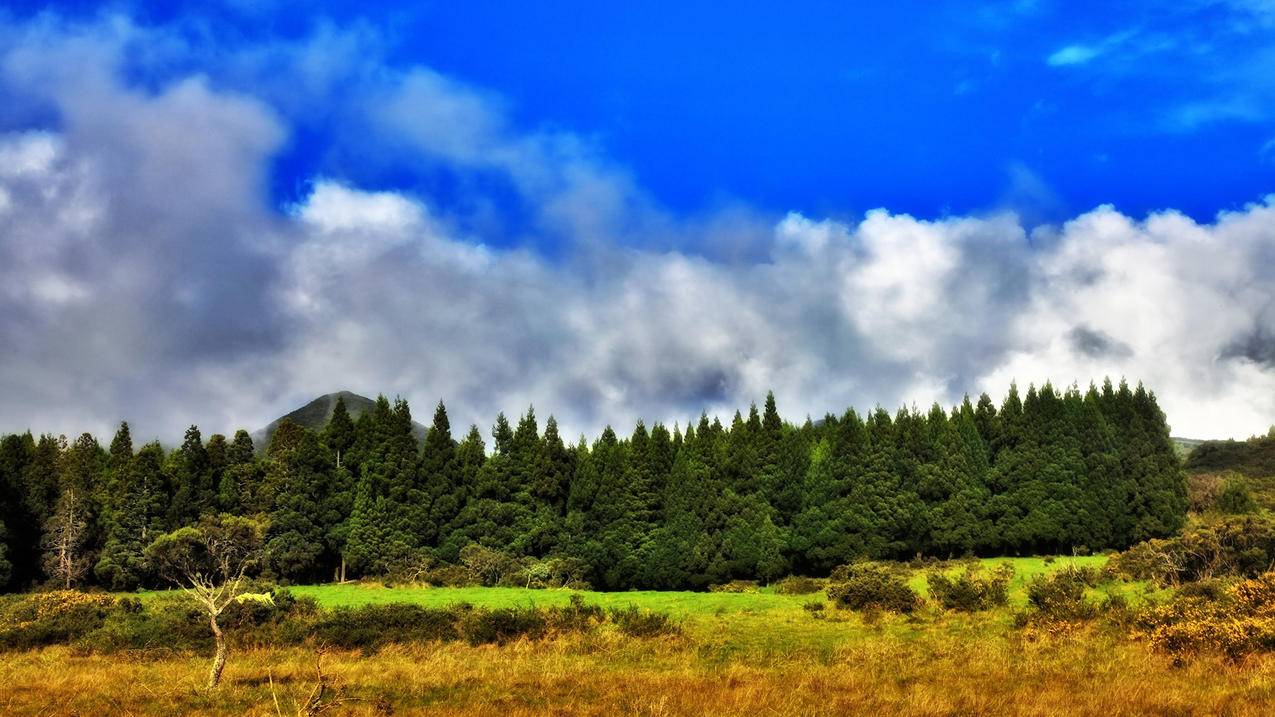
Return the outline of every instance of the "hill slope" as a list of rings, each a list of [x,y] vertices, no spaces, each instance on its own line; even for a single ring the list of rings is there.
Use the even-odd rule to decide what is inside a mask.
[[[1217,472],[1232,470],[1250,477],[1275,476],[1275,437],[1268,436],[1241,441],[1206,441],[1194,449],[1186,459],[1185,466],[1188,470],[1204,472]]]
[[[303,406],[276,419],[266,426],[251,435],[257,452],[264,452],[279,424],[285,419],[289,419],[301,426],[315,430],[322,430],[330,419],[334,410],[338,397],[344,398],[347,411],[353,420],[357,420],[363,413],[372,409],[375,405],[375,400],[346,390],[320,396]],[[423,441],[428,428],[413,420],[413,433],[419,443]]]

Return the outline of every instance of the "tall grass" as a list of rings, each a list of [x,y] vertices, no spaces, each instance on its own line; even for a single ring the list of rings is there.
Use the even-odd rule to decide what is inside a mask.
[[[885,635],[845,645],[824,656],[802,655],[723,661],[678,641],[638,640],[611,632],[479,647],[454,643],[388,648],[373,655],[337,651],[324,656],[328,700],[339,701],[337,714],[518,715],[807,715],[882,714],[925,715],[1015,715],[1270,714],[1275,707],[1275,658],[1261,657],[1241,666],[1205,657],[1179,668],[1141,644],[1119,641],[1095,631],[1052,640],[1030,641],[992,635],[971,636],[932,631],[922,640]],[[0,671],[0,711],[12,715],[108,714],[167,715],[175,714],[256,715],[295,714],[315,688],[314,654],[304,649],[261,650],[245,653],[228,667],[223,688],[213,694],[202,690],[204,659],[176,657],[158,660],[78,655],[64,648],[48,648],[7,657]]]

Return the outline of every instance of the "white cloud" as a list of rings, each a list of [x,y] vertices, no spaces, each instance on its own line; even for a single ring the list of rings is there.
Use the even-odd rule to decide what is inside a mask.
[[[174,438],[192,421],[209,431],[258,426],[320,392],[342,389],[405,394],[422,414],[443,397],[457,426],[526,408],[557,414],[569,434],[636,419],[684,421],[704,410],[727,412],[776,390],[783,413],[795,419],[854,406],[957,400],[966,389],[1001,393],[1010,380],[1064,383],[1128,375],[1156,389],[1178,433],[1197,436],[1248,435],[1275,421],[1275,209],[1270,200],[1201,225],[1170,211],[1138,221],[1104,206],[1056,227],[1029,229],[1012,214],[922,219],[877,209],[856,222],[791,215],[764,223],[745,206],[685,218],[663,210],[588,141],[568,133],[515,130],[499,100],[426,69],[378,73],[358,66],[357,40],[333,33],[299,46],[263,48],[282,85],[292,76],[300,94],[344,117],[343,151],[393,151],[401,162],[436,162],[458,172],[496,173],[533,216],[527,232],[566,237],[566,250],[551,258],[514,247],[476,218],[487,200],[479,185],[464,184],[460,199],[362,188],[345,177],[317,178],[289,212],[270,209],[263,184],[271,160],[299,119],[268,90],[254,97],[205,77],[178,77],[145,91],[124,83],[117,68],[126,46],[147,31],[126,25],[97,33],[45,24],[18,34],[0,54],[0,77],[19,100],[47,104],[59,114],[58,132],[0,134],[0,217],[0,430],[108,431],[121,416],[136,421],[138,435]],[[337,99],[333,72],[359,76],[345,103]],[[250,77],[261,59],[250,53],[226,60]],[[93,60],[92,71],[69,76],[59,70],[76,58]],[[330,60],[314,42],[352,62]]]
[[[1049,55],[1046,61],[1050,66],[1064,66],[1084,64],[1101,55],[1103,51],[1101,47],[1073,44],[1064,47]]]

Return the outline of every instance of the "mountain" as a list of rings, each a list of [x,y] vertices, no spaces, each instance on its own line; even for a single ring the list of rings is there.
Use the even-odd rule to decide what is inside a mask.
[[[375,401],[364,396],[347,391],[340,391],[317,397],[305,405],[276,419],[265,427],[253,433],[252,438],[257,452],[264,452],[279,424],[285,419],[289,419],[301,426],[315,430],[322,430],[326,425],[332,416],[338,397],[344,398],[346,408],[352,420],[357,420],[363,413],[372,409],[375,405]],[[413,420],[413,433],[419,443],[424,441],[427,427]]]

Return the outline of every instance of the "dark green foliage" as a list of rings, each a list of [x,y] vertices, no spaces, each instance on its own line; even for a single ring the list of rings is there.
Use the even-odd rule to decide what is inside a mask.
[[[632,637],[646,638],[670,634],[678,634],[680,630],[667,614],[642,609],[634,605],[630,605],[624,608],[611,609],[608,613],[609,618],[623,633]]]
[[[5,556],[9,569],[0,589],[22,589],[34,582],[38,574],[38,540],[40,532],[40,522],[26,493],[25,478],[28,464],[34,459],[35,443],[30,433],[20,435],[10,435],[0,438],[0,522],[5,528],[5,534],[0,540],[5,544]]]
[[[407,603],[392,603],[380,605],[367,605],[354,608],[337,608],[326,614],[315,626],[314,634],[321,643],[337,648],[373,650],[391,643],[439,641],[459,639],[459,632],[453,611],[449,609],[433,609]]]
[[[864,562],[842,566],[833,572],[826,590],[827,597],[837,607],[855,610],[876,609],[902,613],[911,613],[921,605],[921,597],[907,585],[905,578],[882,564]]]
[[[1185,468],[1192,471],[1218,472],[1232,470],[1252,478],[1275,476],[1275,434],[1251,438],[1245,441],[1206,441],[1192,450],[1186,459]]]
[[[1034,553],[1085,553],[1173,535],[1183,527],[1188,499],[1186,481],[1155,397],[1142,387],[1106,382],[1099,388],[1012,387],[999,409],[986,394],[954,407],[832,415],[797,426],[782,422],[774,396],[733,416],[728,427],[705,414],[683,430],[638,422],[630,434],[607,429],[595,440],[566,445],[552,416],[542,430],[531,408],[513,426],[502,414],[495,419],[490,456],[476,425],[457,443],[444,404],[438,403],[428,433],[412,421],[408,403],[333,393],[294,415],[310,423],[282,419],[271,426],[264,453],[244,431],[203,441],[192,425],[179,448],[168,453],[148,445],[134,456],[127,424],[121,425],[108,453],[87,436],[68,447],[64,439],[26,435],[0,437],[0,578],[8,563],[8,590],[56,580],[63,585],[87,579],[120,591],[156,584],[140,553],[150,539],[218,512],[258,518],[268,527],[266,574],[287,582],[370,576],[412,581],[459,561],[470,544],[508,559],[497,583],[544,585],[591,583],[603,589],[702,589],[736,580],[768,582],[790,573],[826,575],[836,566],[859,560]],[[67,526],[76,528],[72,561],[44,561]],[[1237,483],[1219,501],[1227,510],[1249,511],[1251,504]]]
[[[266,549],[270,566],[279,578],[296,582],[311,581],[329,575],[337,555],[328,550],[329,523],[341,518],[326,511],[336,476],[329,452],[315,432],[284,419],[274,432],[265,462],[264,493],[269,496],[268,527]]]
[[[212,467],[198,427],[192,425],[187,430],[181,447],[171,455],[168,464],[169,493],[172,497],[168,509],[167,528],[172,529],[193,523],[206,513],[215,510],[217,491],[213,483]]]
[[[162,491],[164,454],[160,444],[153,442],[144,447],[124,465],[123,459],[111,459],[119,472],[115,479],[115,486],[108,496],[109,516],[104,549],[93,571],[103,586],[119,591],[133,590],[141,586],[149,576],[143,553],[152,538],[162,532],[165,497]]]

